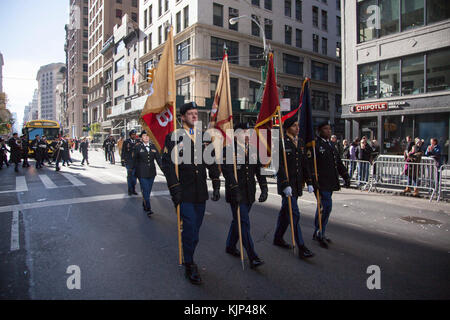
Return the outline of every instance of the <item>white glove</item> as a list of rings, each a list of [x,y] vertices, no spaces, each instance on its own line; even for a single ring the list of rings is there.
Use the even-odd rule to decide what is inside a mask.
[[[314,189],[312,185],[308,185],[307,188],[309,193],[313,193],[314,191]]]
[[[283,192],[286,196],[287,197],[292,197],[292,188],[289,186],[287,187],[283,190]]]

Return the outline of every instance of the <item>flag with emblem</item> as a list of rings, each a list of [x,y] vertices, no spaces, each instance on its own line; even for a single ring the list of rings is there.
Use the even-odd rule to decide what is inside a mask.
[[[263,99],[257,121],[255,126],[255,130],[258,136],[260,149],[259,150],[260,155],[267,155],[269,158],[271,154],[271,131],[273,124],[273,119],[277,114],[280,108],[278,91],[273,61],[273,54],[270,52],[269,57],[267,76],[264,92]],[[267,134],[261,134],[261,129],[265,129]]]
[[[176,94],[175,73],[174,56],[173,29],[171,26],[161,58],[158,63],[155,73],[153,82],[150,88],[152,88],[147,98],[140,117],[140,121],[142,126],[146,131],[160,153],[164,145],[165,139],[167,135],[174,131],[174,125],[175,117],[174,113],[176,105]]]
[[[233,129],[232,122],[232,104],[231,100],[230,79],[229,75],[228,54],[224,53],[223,61],[218,81],[216,91],[212,108],[211,113],[211,118],[209,128],[213,128],[217,129],[222,133],[224,146],[232,142],[232,137],[227,136],[227,130]]]
[[[310,94],[309,83],[310,79],[306,78],[303,83],[301,97],[301,102],[299,111],[298,116],[299,130],[300,128],[299,136],[303,141],[307,147],[312,147],[315,141],[314,127],[313,123],[312,114],[312,107],[311,103]]]

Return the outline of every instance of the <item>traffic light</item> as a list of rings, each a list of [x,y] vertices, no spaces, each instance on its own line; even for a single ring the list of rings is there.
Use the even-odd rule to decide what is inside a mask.
[[[154,75],[155,69],[153,68],[149,69],[147,69],[147,81],[148,83],[152,83],[154,79]]]

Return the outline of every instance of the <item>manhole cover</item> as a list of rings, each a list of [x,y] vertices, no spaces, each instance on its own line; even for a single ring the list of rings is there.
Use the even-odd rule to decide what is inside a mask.
[[[414,217],[409,216],[405,217],[402,217],[401,219],[408,222],[411,222],[419,224],[430,225],[441,225],[442,223],[438,221],[421,217]]]

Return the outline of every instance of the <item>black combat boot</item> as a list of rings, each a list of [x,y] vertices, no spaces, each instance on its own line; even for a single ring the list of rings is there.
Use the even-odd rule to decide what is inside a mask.
[[[202,282],[202,280],[198,272],[198,268],[196,264],[192,263],[191,264],[187,263],[185,263],[185,277],[188,278],[191,283],[196,285],[200,285]]]

